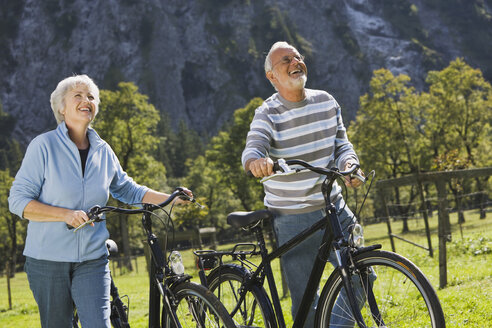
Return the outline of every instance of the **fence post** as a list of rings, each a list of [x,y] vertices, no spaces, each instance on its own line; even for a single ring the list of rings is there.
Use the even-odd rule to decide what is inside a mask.
[[[447,284],[447,258],[446,243],[450,238],[449,215],[447,210],[446,187],[446,180],[442,179],[438,179],[436,182],[436,186],[438,195],[438,224],[439,246],[439,264],[440,284],[440,288],[444,288]]]
[[[427,238],[430,258],[431,257],[433,257],[433,250],[431,241],[431,237],[428,219],[427,209],[426,206],[425,199],[423,191],[422,183],[420,178],[420,174],[418,171],[417,176],[417,184],[420,197],[421,201],[421,208],[424,220]]]
[[[379,188],[380,192],[381,200],[382,200],[386,215],[386,220],[391,246],[393,252],[396,252],[393,236],[391,226],[390,219],[390,215],[386,200],[385,193],[385,189],[383,188]]]
[[[10,268],[10,261],[7,261],[6,271],[7,281],[8,299],[9,306],[9,310],[12,310],[12,297],[11,293],[10,276],[11,275]]]

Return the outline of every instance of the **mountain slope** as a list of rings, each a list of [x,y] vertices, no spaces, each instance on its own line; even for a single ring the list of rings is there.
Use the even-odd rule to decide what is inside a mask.
[[[468,64],[482,69],[490,81],[492,76],[490,55],[484,55],[492,46],[491,1],[479,0],[465,2],[458,0],[395,0],[391,1],[339,0],[323,1],[257,0],[186,0],[103,0],[93,1],[71,0],[1,0],[0,43],[3,50],[0,54],[0,97],[4,110],[17,118],[15,137],[25,143],[41,132],[53,128],[55,123],[49,104],[49,96],[61,79],[75,73],[85,73],[92,77],[100,88],[113,89],[121,80],[134,82],[159,110],[168,113],[175,123],[182,119],[191,127],[204,133],[215,133],[231,116],[234,110],[243,106],[254,96],[267,97],[274,92],[264,76],[263,67],[264,57],[273,42],[283,40],[293,43],[305,55],[308,68],[308,87],[324,89],[333,94],[342,106],[347,123],[355,117],[359,96],[366,91],[372,70],[382,67],[411,76],[417,87],[423,87],[426,73],[429,69],[441,69],[458,56],[464,57]]]

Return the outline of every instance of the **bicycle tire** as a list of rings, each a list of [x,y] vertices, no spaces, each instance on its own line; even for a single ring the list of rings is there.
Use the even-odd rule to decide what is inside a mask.
[[[179,322],[183,328],[192,327],[201,327],[205,328],[212,327],[216,327],[235,328],[234,323],[225,308],[213,294],[213,293],[201,285],[191,282],[182,282],[171,286],[171,291],[175,298],[170,302],[177,315]],[[162,312],[162,327],[174,327],[167,313],[164,309]]]
[[[130,326],[128,322],[127,313],[123,303],[120,298],[116,298],[111,301],[111,313],[110,318],[111,324],[113,328],[130,328]]]
[[[214,269],[207,277],[208,288],[216,295],[231,315],[237,327],[249,327],[254,328],[259,327],[272,328],[276,328],[277,324],[272,305],[265,290],[261,285],[253,283],[244,297],[243,304],[239,305],[239,309],[233,316],[231,312],[236,308],[239,298],[239,289],[243,287],[243,282],[250,277],[249,271],[239,265],[231,264],[225,264]]]
[[[355,268],[351,274],[359,278],[363,286],[358,290],[364,292],[356,295],[361,307],[361,312],[367,327],[379,326],[390,327],[424,327],[441,328],[446,326],[443,312],[435,290],[422,272],[409,260],[397,254],[390,252],[373,250],[357,255],[354,259]],[[324,287],[317,306],[316,319],[317,327],[332,327],[337,325],[330,321],[345,315],[345,320],[352,321],[352,311],[346,309],[339,311],[345,305],[336,302],[343,288],[343,282],[339,271],[337,269],[330,277]],[[384,323],[378,322],[373,317],[369,306],[374,305],[374,301],[368,302],[368,285],[372,285],[372,289],[379,312]],[[334,309],[338,309],[336,314],[332,314]],[[376,276],[374,281],[374,272]]]

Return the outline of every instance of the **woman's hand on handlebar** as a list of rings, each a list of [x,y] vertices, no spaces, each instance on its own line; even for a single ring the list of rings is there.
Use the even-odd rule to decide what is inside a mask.
[[[252,160],[249,164],[248,169],[255,177],[259,178],[271,175],[275,172],[273,172],[273,167],[274,163],[272,159],[268,158],[258,158],[260,159]]]
[[[359,167],[355,172],[349,175],[345,176],[345,185],[349,187],[357,188],[362,185],[365,181],[365,176],[363,172]],[[357,164],[352,162],[347,162],[345,166],[344,171],[346,171],[350,170],[353,165]]]
[[[69,226],[76,228],[83,224],[90,219],[86,213],[87,212],[85,212],[81,210],[74,210],[70,212],[70,213],[65,219],[66,224]],[[92,226],[94,226],[94,223],[91,223]]]
[[[167,200],[170,195],[168,194],[163,193],[150,189],[149,189],[144,196],[142,200],[142,203],[156,204],[159,204]],[[178,188],[187,196],[184,196],[185,200],[178,197],[176,200],[177,204],[181,203],[185,203],[192,199],[193,199],[193,194],[189,189],[182,187]]]

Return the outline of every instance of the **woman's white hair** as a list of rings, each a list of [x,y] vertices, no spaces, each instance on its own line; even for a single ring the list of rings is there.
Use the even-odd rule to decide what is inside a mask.
[[[94,118],[98,112],[98,106],[100,102],[99,95],[99,90],[97,86],[90,77],[84,74],[85,75],[76,75],[66,78],[59,82],[56,88],[52,93],[50,99],[51,107],[53,111],[57,124],[59,124],[64,121],[64,116],[62,112],[65,106],[65,97],[66,93],[74,88],[80,84],[87,86],[90,92],[95,100],[95,109]]]

